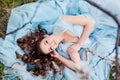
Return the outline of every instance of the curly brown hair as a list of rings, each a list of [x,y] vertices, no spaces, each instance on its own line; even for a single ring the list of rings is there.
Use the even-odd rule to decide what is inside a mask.
[[[34,68],[27,69],[27,71],[31,71],[32,73],[36,75],[40,75],[44,76],[49,73],[48,72],[48,71],[52,71],[54,75],[56,73],[56,69],[53,63],[53,62],[57,64],[62,71],[64,64],[63,66],[62,62],[57,59],[53,57],[49,54],[47,54],[47,55],[42,52],[41,51],[39,47],[39,44],[44,37],[45,33],[45,30],[41,29],[41,26],[39,25],[37,30],[33,33],[32,31],[30,34],[31,35],[28,35],[22,38],[19,38],[17,41],[19,47],[20,45],[20,47],[24,52],[26,54],[22,55],[20,55],[17,51],[16,54],[17,58],[21,58],[24,63],[29,64],[27,63],[34,65]]]

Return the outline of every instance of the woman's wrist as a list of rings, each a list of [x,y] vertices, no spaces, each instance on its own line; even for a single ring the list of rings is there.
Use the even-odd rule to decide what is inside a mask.
[[[81,43],[79,42],[76,43],[78,47],[81,47]]]

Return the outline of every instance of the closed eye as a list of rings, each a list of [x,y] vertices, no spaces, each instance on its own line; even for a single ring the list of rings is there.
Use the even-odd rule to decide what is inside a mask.
[[[48,41],[47,40],[44,42],[48,44]]]
[[[50,49],[51,52],[53,50],[51,46]]]

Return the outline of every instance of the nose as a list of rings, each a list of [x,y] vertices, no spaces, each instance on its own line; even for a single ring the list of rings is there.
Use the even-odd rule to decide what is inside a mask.
[[[54,41],[51,41],[50,44],[51,46],[55,46],[55,45]]]

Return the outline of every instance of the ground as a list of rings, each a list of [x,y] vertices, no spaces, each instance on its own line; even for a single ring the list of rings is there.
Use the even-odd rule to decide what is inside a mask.
[[[25,4],[31,2],[36,1],[38,0],[0,0],[0,37],[5,35],[8,21],[10,14],[12,8]],[[0,61],[0,78],[1,80],[1,76],[3,73],[2,74],[3,69],[3,65]],[[112,67],[111,76],[112,76],[112,75],[115,70],[115,66],[113,69]],[[113,77],[111,77],[110,76],[111,80],[114,80]]]

